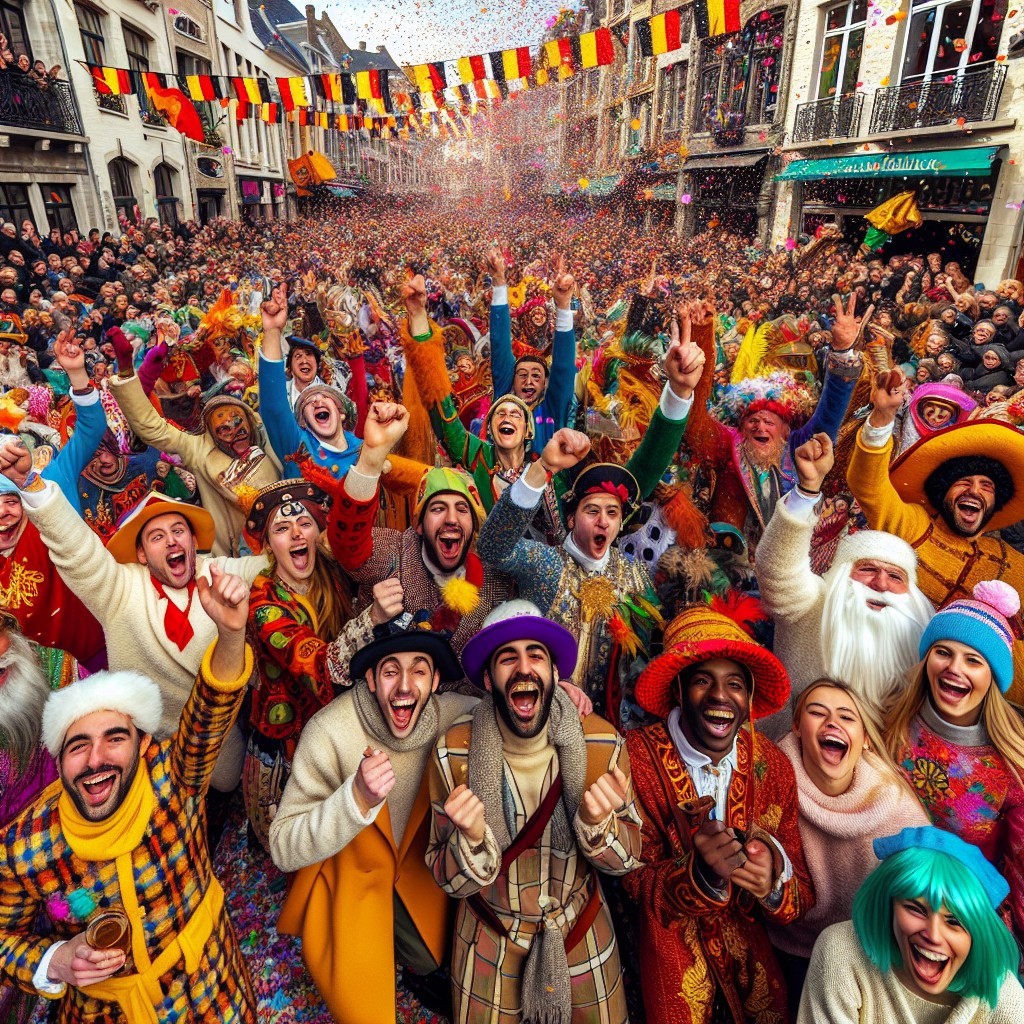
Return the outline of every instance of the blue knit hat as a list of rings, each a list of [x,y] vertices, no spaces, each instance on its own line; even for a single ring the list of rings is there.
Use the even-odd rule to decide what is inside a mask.
[[[1008,620],[1020,610],[1020,599],[1016,589],[1001,581],[993,580],[978,583],[973,590],[973,599],[954,600],[936,613],[922,635],[919,646],[919,656],[923,659],[933,644],[945,640],[958,641],[978,651],[989,664],[994,679],[1002,694],[1007,692],[1013,680],[1013,655],[1014,633]]]
[[[978,847],[963,840],[955,834],[931,825],[929,826],[909,827],[892,836],[876,838],[873,842],[874,852],[879,861],[908,849],[926,849],[946,854],[961,863],[974,875],[985,891],[993,909],[997,909],[1009,894],[1009,885],[996,868],[987,860]]]

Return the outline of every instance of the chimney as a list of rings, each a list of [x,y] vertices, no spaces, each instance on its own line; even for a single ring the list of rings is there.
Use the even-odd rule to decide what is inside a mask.
[[[384,44],[380,44],[376,47],[377,53],[386,53],[386,48]]]
[[[367,47],[367,43],[364,41],[360,41],[359,43],[359,47],[360,51],[366,51]]]

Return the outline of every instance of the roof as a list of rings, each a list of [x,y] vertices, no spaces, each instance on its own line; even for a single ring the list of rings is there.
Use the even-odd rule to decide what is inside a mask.
[[[283,33],[279,32],[279,25],[305,22],[305,16],[288,0],[249,0],[250,20],[254,32],[265,49],[283,52],[293,61],[297,61],[300,66],[308,66],[308,62],[302,51]]]
[[[353,72],[377,70],[378,71],[402,71],[399,66],[385,48],[382,52],[374,50],[364,50],[357,48],[349,51],[352,60],[349,70]]]

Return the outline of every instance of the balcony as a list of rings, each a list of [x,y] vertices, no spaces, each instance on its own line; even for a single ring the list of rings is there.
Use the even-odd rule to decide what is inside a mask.
[[[802,143],[840,138],[852,138],[858,136],[864,97],[860,92],[836,96],[798,105],[791,142]]]
[[[875,94],[869,132],[873,134],[957,123],[961,119],[967,122],[981,122],[995,119],[1006,75],[1006,67],[992,63],[955,76],[951,75],[879,89]]]
[[[745,138],[745,114],[741,111],[720,114],[710,124],[711,139],[716,147],[729,147],[742,145]]]
[[[0,72],[0,125],[9,127],[30,129],[58,134],[83,136],[83,129],[72,99],[70,85],[65,81],[50,81],[45,88],[37,84],[34,79],[20,72],[4,70]]]

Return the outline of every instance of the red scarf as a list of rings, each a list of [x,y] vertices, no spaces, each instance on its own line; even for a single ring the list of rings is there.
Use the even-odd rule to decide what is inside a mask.
[[[194,579],[188,583],[188,600],[184,610],[179,609],[168,597],[162,584],[159,580],[152,576],[151,580],[160,597],[167,602],[164,618],[164,628],[168,638],[174,642],[180,651],[184,651],[194,635],[194,630],[189,620],[189,614],[196,587]]]
[[[442,602],[435,610],[431,618],[431,628],[436,631],[446,630],[453,634],[459,626],[462,617],[461,613],[445,604],[442,596]],[[474,586],[478,591],[482,589],[484,580],[483,566],[479,556],[474,552],[470,552],[467,556],[465,562],[465,582]]]

